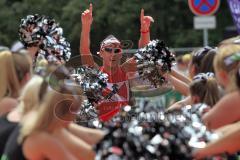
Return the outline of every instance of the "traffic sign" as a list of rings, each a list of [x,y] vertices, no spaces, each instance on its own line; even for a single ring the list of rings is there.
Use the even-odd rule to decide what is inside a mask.
[[[220,0],[188,0],[188,3],[191,10],[195,15],[202,16],[206,16],[211,15],[215,13],[219,7],[220,3]]]
[[[194,19],[194,29],[215,29],[216,27],[216,17],[214,16],[195,16]]]

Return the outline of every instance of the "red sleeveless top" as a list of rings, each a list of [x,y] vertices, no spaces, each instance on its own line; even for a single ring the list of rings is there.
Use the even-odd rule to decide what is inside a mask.
[[[117,93],[113,95],[110,99],[106,99],[101,102],[100,103],[97,108],[99,112],[99,116],[100,120],[104,121],[108,121],[109,120],[115,115],[119,112],[121,107],[124,106],[128,105],[129,97],[129,88],[128,79],[126,74],[122,69],[120,66],[115,73],[109,73],[102,67],[101,66],[100,70],[108,75],[108,83],[106,88],[103,92],[103,96],[106,96],[110,94],[113,89],[112,87],[113,85],[117,85],[118,91],[117,89]]]

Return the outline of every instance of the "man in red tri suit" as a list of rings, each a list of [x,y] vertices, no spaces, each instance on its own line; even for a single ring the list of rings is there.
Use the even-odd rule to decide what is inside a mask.
[[[112,118],[115,114],[119,112],[120,108],[127,105],[129,100],[129,86],[128,82],[130,73],[136,72],[136,64],[134,58],[127,60],[125,63],[121,64],[122,54],[122,50],[120,41],[115,37],[111,35],[104,39],[101,44],[99,54],[103,61],[103,66],[99,67],[94,61],[93,57],[90,50],[90,35],[91,25],[93,20],[92,13],[92,5],[91,3],[89,9],[85,10],[82,14],[81,21],[82,19],[82,28],[80,42],[80,52],[82,63],[88,65],[93,66],[99,69],[104,73],[108,74],[108,83],[107,87],[104,91],[104,96],[109,96],[109,98],[101,102],[97,107],[99,111],[99,116],[102,121],[106,121]],[[151,22],[153,22],[153,18],[149,16],[144,16],[144,11],[142,8],[140,18],[141,24],[141,28],[140,30],[141,34],[139,42],[139,48],[145,47],[150,40],[150,34],[149,30]]]

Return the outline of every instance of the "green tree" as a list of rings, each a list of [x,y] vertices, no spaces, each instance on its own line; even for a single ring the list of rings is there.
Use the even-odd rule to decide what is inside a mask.
[[[107,35],[112,34],[119,38],[121,40],[131,40],[134,44],[133,48],[137,48],[137,45],[139,37],[140,21],[139,23],[140,9],[144,7],[146,15],[151,15],[155,20],[151,28],[151,36],[153,40],[157,38],[165,40],[169,47],[193,47],[202,46],[202,30],[193,30],[193,17],[194,17],[189,8],[186,0],[173,0],[169,1],[165,0],[103,0],[96,1],[78,0],[71,0],[67,1],[63,0],[54,1],[50,0],[43,0],[39,1],[33,0],[0,0],[0,21],[0,44],[10,46],[14,41],[18,39],[18,28],[21,18],[27,16],[25,15],[38,13],[50,16],[56,19],[64,29],[64,35],[71,44],[73,54],[76,55],[78,54],[80,32],[81,28],[81,13],[88,8],[90,2],[93,2],[93,17],[94,19],[91,34],[91,48],[95,53],[99,48],[99,44]],[[233,21],[226,1],[221,1],[221,5],[216,14],[217,18],[217,28],[213,30],[209,30],[209,41],[212,46],[217,45],[220,41],[224,39],[224,31],[226,26],[233,25]]]

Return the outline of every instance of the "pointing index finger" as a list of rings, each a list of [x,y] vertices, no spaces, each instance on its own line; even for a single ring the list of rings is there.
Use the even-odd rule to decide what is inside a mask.
[[[140,18],[142,22],[144,18],[144,9],[141,9],[141,13]]]
[[[90,3],[89,10],[92,15],[92,3]]]

